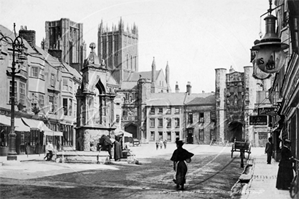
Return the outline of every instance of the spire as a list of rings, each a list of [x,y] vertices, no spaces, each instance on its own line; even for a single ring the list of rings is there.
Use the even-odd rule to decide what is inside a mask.
[[[169,69],[168,60],[167,63],[165,70],[165,74],[166,74],[165,78],[167,85],[168,89],[167,89],[169,92],[169,74],[170,76],[169,71],[170,73]]]
[[[152,81],[151,88],[151,92],[154,93],[155,93],[155,87],[156,73],[155,56],[154,58],[153,56],[152,69],[152,76],[151,83]]]

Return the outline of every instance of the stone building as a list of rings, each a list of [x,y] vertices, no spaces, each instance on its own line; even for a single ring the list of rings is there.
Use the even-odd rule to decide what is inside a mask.
[[[275,160],[280,160],[280,145],[282,145],[281,140],[290,139],[291,141],[291,149],[293,156],[299,159],[299,0],[292,0],[288,1],[280,0],[275,0],[275,6],[281,6],[276,11],[277,22],[276,33],[280,40],[290,46],[284,51],[285,56],[279,58],[278,62],[283,63],[283,67],[278,72],[273,74],[274,79],[273,80],[269,90],[270,91],[269,98],[277,113],[273,115],[272,130],[272,135],[275,147],[274,156]]]
[[[265,98],[267,91],[265,86],[263,89],[258,88],[258,84],[266,85],[268,81],[262,81],[254,79],[252,75],[253,73],[253,66],[244,66],[244,72],[240,72],[236,71],[231,67],[228,74],[226,68],[217,68],[216,71],[215,81],[216,89],[215,96],[216,94],[216,137],[221,142],[231,142],[235,140],[247,140],[254,146],[259,146],[260,141],[258,140],[265,139],[260,145],[264,145],[270,132],[268,125],[269,119],[266,124],[260,125],[251,125],[249,119],[252,116],[256,116],[258,108],[271,103]]]
[[[214,119],[213,117],[215,109],[215,97],[214,93],[192,93],[190,83],[188,83],[186,92],[168,93],[149,93],[142,112],[144,115],[142,122],[143,126],[142,140],[145,142],[154,142],[161,139],[171,142],[175,142],[176,138],[179,138],[188,143],[196,144],[210,143],[212,137],[210,133],[214,133]],[[148,90],[151,91],[151,83],[148,81]],[[144,84],[146,82],[141,80]],[[179,89],[177,84],[176,87]]]
[[[132,28],[127,27],[125,30],[124,23],[121,18],[117,27],[113,25],[111,29],[108,27],[103,25],[103,21],[101,21],[98,31],[98,55],[100,60],[104,60],[106,65],[109,70],[113,71],[112,75],[116,80],[120,84],[128,79],[131,74],[139,71],[138,52],[138,27],[134,24]]]
[[[28,144],[28,153],[42,153],[47,140],[52,140],[57,150],[61,150],[61,147],[74,149],[75,139],[75,134],[73,126],[75,110],[74,92],[81,81],[81,75],[75,70],[67,64],[60,61],[36,45],[35,40],[35,30],[28,30],[25,26],[20,29],[19,34],[23,39],[27,54],[27,61],[17,66],[20,73],[16,74],[15,87],[16,104],[15,109],[15,123],[17,135],[16,143],[17,149],[17,153],[21,154],[25,152],[25,144]],[[10,99],[11,81],[11,77],[5,70],[11,70],[11,63],[12,49],[9,44],[1,45],[0,61],[2,72],[1,85],[4,85],[1,90],[0,117],[5,121],[10,120],[11,114]],[[7,149],[8,134],[10,131],[11,122],[2,122],[0,126],[1,130],[1,155],[5,154],[5,149]],[[0,32],[4,35],[14,38],[13,32],[0,25]]]
[[[82,68],[83,62],[86,56],[86,46],[83,40],[83,24],[74,22],[66,18],[61,19],[56,21],[46,21],[45,24],[46,36],[42,44],[42,49],[43,49],[53,56],[57,58],[62,62],[66,63],[74,68],[79,72]]]

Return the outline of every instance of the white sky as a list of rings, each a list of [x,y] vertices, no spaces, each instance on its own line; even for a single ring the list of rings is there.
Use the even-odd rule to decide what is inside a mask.
[[[192,92],[210,92],[215,90],[215,68],[228,68],[232,65],[235,70],[242,72],[244,66],[250,65],[250,49],[253,45],[254,40],[259,38],[260,28],[264,32],[264,22],[263,17],[260,24],[260,16],[266,12],[269,6],[267,0],[0,0],[0,23],[12,31],[14,22],[18,31],[21,25],[26,26],[30,30],[36,30],[36,43],[38,47],[45,36],[45,21],[50,21],[68,18],[74,22],[83,23],[84,40],[88,46],[91,42],[97,43],[97,35],[98,27],[102,19],[104,24],[111,28],[112,24],[117,25],[121,16],[126,26],[131,27],[134,23],[138,26],[139,34],[139,71],[150,71],[153,58],[154,56],[156,61],[156,68],[165,70],[167,60],[170,68],[170,85],[173,92],[177,80],[181,92],[185,92],[186,84],[190,80],[192,87]],[[87,49],[87,55],[91,49]]]

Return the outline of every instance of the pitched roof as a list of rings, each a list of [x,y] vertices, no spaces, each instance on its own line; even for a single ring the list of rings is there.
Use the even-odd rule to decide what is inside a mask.
[[[146,102],[147,105],[162,106],[167,106],[165,105],[174,106],[178,106],[186,104],[188,104],[196,99],[197,99],[194,103],[196,102],[200,103],[198,104],[206,104],[208,100],[210,102],[211,102],[211,98],[214,98],[214,94],[212,93],[192,93],[189,95],[185,93],[152,93]],[[199,98],[200,102],[198,102],[198,101]],[[204,101],[202,103],[201,99],[202,100]]]
[[[215,104],[215,94],[213,93],[207,93],[211,95],[209,95],[201,97],[197,97],[192,100],[191,101],[186,104],[188,105],[200,105]]]
[[[152,71],[140,71],[142,72],[138,72],[130,73],[132,74],[128,77],[127,81],[132,81],[136,82],[140,79],[140,75],[142,78],[149,79],[151,80],[152,78]],[[157,72],[156,70],[156,75],[155,79],[157,79],[158,76],[161,71],[162,70],[158,70]]]

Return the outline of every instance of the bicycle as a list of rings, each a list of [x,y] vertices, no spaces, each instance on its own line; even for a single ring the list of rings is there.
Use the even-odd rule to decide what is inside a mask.
[[[292,158],[289,159],[293,160],[294,164],[294,169],[296,174],[293,179],[291,183],[289,191],[291,198],[294,198],[298,193],[299,189],[298,185],[299,187],[299,181],[298,177],[299,173],[299,168],[298,166],[299,160],[296,160],[298,159],[292,157]]]

